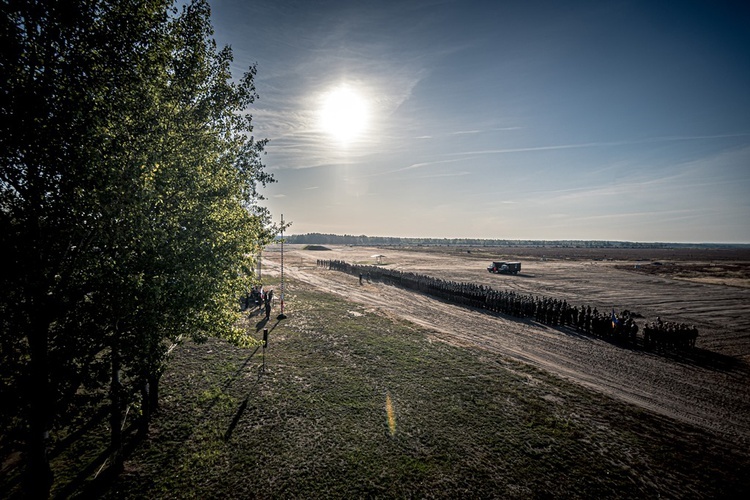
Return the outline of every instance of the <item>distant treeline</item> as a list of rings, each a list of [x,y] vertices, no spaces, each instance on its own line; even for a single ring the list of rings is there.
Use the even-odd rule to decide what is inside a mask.
[[[580,248],[645,248],[649,249],[658,248],[750,248],[750,244],[692,243],[633,242],[592,240],[519,240],[497,239],[455,238],[429,238],[395,237],[356,235],[343,235],[316,233],[285,236],[285,242],[292,244],[320,244],[343,245],[382,246],[442,246],[505,247],[557,247]]]

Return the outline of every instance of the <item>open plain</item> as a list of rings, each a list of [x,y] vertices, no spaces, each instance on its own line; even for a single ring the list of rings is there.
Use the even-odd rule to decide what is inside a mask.
[[[431,247],[395,248],[335,247],[314,251],[302,246],[285,245],[284,268],[286,274],[365,306],[379,314],[402,318],[431,330],[435,340],[458,346],[478,347],[491,356],[518,360],[626,403],[714,432],[744,447],[750,443],[750,251],[744,250],[684,249],[484,248]],[[374,282],[359,284],[358,277],[317,267],[317,260],[336,259],[358,264],[377,265],[376,255],[382,255],[381,266],[458,282],[466,282],[568,301],[576,305],[589,305],[603,311],[627,309],[640,314],[639,327],[647,320],[661,319],[696,325],[700,332],[695,349],[688,352],[655,352],[622,346],[566,329],[551,328],[531,321],[492,314],[448,304],[423,295]],[[518,275],[489,274],[485,268],[491,260],[521,260],[523,267]],[[279,273],[281,250],[274,246],[264,253],[265,272]]]
[[[125,471],[112,482],[68,479],[80,454],[84,458],[103,429],[55,460],[61,480],[55,496],[118,498],[545,498],[747,498],[750,493],[750,415],[747,256],[738,251],[640,250],[420,247],[416,248],[312,247],[285,245],[283,256],[278,245],[263,252],[261,279],[277,298],[272,316],[268,321],[257,307],[244,311],[243,324],[256,340],[268,329],[268,348],[241,349],[222,341],[186,342],[175,349],[163,378],[161,405],[147,439],[136,446],[126,462]],[[639,326],[656,317],[695,324],[700,332],[695,348],[676,351],[648,350],[641,344],[619,344],[571,330],[455,305],[417,293],[327,268],[318,264],[329,259],[393,269],[555,298],[605,311],[627,309],[638,313]],[[519,275],[492,275],[485,269],[492,260],[522,261]],[[283,282],[286,318],[277,318]]]

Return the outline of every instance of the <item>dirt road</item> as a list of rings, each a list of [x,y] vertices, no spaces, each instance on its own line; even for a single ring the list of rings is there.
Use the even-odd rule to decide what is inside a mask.
[[[309,251],[293,245],[286,245],[284,257],[285,275],[362,304],[380,313],[406,319],[430,330],[436,340],[459,346],[475,346],[492,355],[519,360],[620,400],[717,433],[740,445],[750,444],[750,289],[688,282],[616,269],[629,262],[534,260],[524,262],[522,272],[517,277],[486,273],[487,259],[469,255],[459,258],[448,253],[353,247],[334,247],[327,251]],[[701,332],[695,351],[690,356],[668,357],[641,350],[624,348],[599,339],[534,323],[450,305],[422,295],[377,283],[360,284],[357,277],[316,267],[316,259],[338,259],[353,263],[373,265],[375,254],[385,254],[383,266],[461,282],[469,282],[567,300],[569,303],[590,305],[602,311],[628,309],[652,320],[656,317],[695,324]],[[264,273],[278,274],[280,268],[280,249],[272,246],[264,254]]]

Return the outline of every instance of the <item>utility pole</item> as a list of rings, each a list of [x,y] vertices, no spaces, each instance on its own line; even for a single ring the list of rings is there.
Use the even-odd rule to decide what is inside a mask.
[[[284,319],[287,317],[284,313],[284,240],[283,236],[284,228],[284,223],[283,214],[281,214],[281,282],[280,305],[280,313],[277,317],[278,320]]]

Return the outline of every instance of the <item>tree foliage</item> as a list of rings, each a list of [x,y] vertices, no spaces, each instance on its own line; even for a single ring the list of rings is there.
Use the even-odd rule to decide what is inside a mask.
[[[11,257],[11,267],[0,279],[4,293],[0,299],[0,388],[2,399],[3,450],[25,442],[31,494],[48,494],[51,478],[45,452],[52,438],[72,420],[83,398],[108,390],[115,455],[121,444],[124,409],[139,392],[146,415],[156,405],[156,389],[169,346],[187,336],[198,340],[217,335],[242,345],[251,341],[236,325],[238,300],[253,279],[253,257],[276,233],[267,210],[259,206],[258,186],[274,181],[261,162],[265,140],[254,140],[248,108],[256,98],[253,67],[238,81],[231,77],[232,50],[218,48],[213,40],[208,3],[196,0],[178,9],[166,0],[38,0],[15,2],[2,2],[0,124],[0,244]]]
[[[597,240],[535,240],[472,238],[440,238],[418,237],[398,237],[336,234],[307,233],[285,236],[285,242],[292,244],[335,244],[371,246],[375,245],[434,246],[463,246],[486,247],[523,247],[538,248],[542,247],[563,248],[625,248],[648,249],[683,248],[749,248],[748,244],[694,243],[640,242]]]

